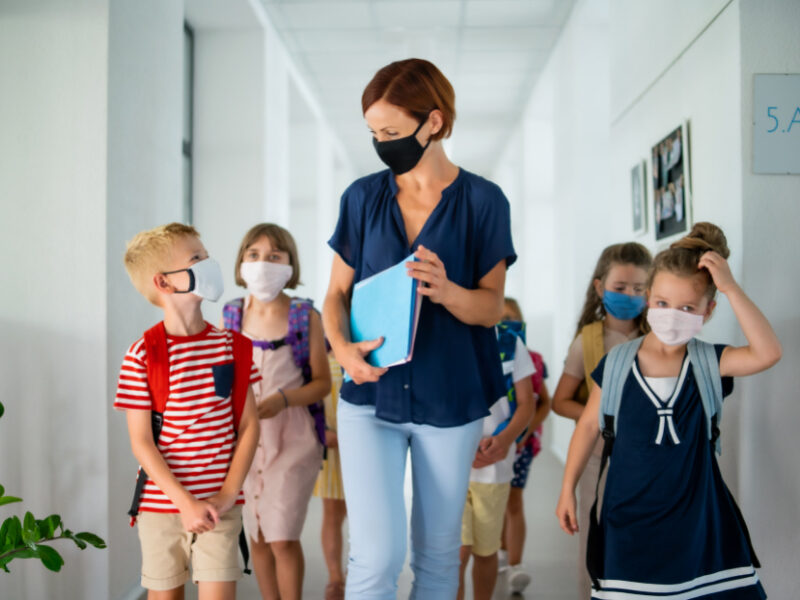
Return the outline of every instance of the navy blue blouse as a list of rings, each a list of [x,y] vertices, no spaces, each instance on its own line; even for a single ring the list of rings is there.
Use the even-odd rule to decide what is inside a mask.
[[[409,244],[402,215],[396,199],[397,184],[389,169],[356,180],[342,195],[339,220],[329,244],[354,271],[355,283],[400,262],[421,245],[436,253],[444,264],[448,279],[467,289],[477,289],[479,281],[502,259],[509,267],[516,259],[511,237],[509,204],[499,187],[483,178],[461,169],[458,176],[442,193],[441,199],[428,218],[413,245]],[[486,416],[491,405],[505,393],[495,329],[468,325],[460,321],[445,308],[425,298],[422,305],[413,358],[410,363],[390,368],[378,382],[358,385],[349,380],[341,388],[341,398],[353,404],[376,406],[376,417],[390,422],[424,424],[440,427],[459,426]]]

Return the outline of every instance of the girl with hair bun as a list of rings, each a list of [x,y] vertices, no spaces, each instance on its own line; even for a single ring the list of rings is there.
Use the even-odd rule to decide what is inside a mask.
[[[690,234],[656,256],[648,284],[646,320],[652,330],[642,338],[621,345],[604,357],[591,375],[595,384],[571,441],[557,513],[562,529],[570,534],[590,528],[587,562],[594,586],[592,598],[634,600],[638,598],[740,600],[767,598],[754,569],[760,567],[742,516],[722,478],[714,453],[720,447],[718,438],[723,398],[733,391],[733,377],[758,373],[773,366],[781,358],[781,346],[769,322],[734,280],[726,259],[730,253],[722,230],[709,223],[697,223]],[[599,521],[583,522],[576,520],[575,487],[602,429],[611,461]],[[726,295],[748,343],[741,347],[708,344],[694,339],[714,311],[716,290]]]

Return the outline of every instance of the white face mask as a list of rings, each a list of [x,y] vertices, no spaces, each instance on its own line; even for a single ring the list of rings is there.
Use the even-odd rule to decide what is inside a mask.
[[[689,313],[675,309],[667,308],[650,308],[647,313],[647,320],[653,332],[663,344],[672,346],[685,344],[701,331],[704,321],[704,315]]]
[[[243,262],[240,267],[240,275],[247,285],[248,291],[261,302],[270,302],[278,296],[293,275],[293,267],[290,265],[260,261],[258,262]]]
[[[190,268],[163,273],[166,275],[186,271],[189,275],[189,286],[187,290],[176,290],[175,293],[191,293],[216,303],[222,295],[224,290],[224,285],[222,273],[220,266],[213,258],[208,258],[194,264]]]

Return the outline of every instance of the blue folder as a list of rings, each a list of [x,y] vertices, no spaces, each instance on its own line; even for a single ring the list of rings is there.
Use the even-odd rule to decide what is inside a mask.
[[[351,339],[355,342],[372,340],[383,337],[384,341],[381,346],[367,355],[366,360],[369,364],[379,367],[391,367],[409,362],[412,357],[422,297],[417,291],[418,281],[408,275],[406,263],[417,259],[412,255],[396,265],[359,282],[354,287],[351,301],[350,320]]]

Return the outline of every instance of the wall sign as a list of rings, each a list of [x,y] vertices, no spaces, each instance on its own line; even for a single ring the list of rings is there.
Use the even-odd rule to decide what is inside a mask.
[[[753,169],[754,173],[774,174],[800,174],[800,74],[756,74],[754,78],[754,140]]]

